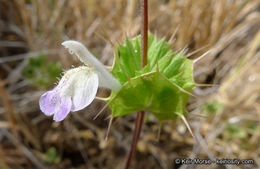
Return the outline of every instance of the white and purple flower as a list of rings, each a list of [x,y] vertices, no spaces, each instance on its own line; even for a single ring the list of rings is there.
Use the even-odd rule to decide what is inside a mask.
[[[77,54],[78,58],[86,65],[75,68],[66,71],[64,75],[61,79],[58,84],[54,89],[43,94],[40,98],[39,102],[40,108],[43,113],[48,116],[54,115],[53,119],[57,122],[64,120],[70,111],[74,112],[82,109],[89,105],[94,99],[97,92],[98,86],[103,87],[111,89],[116,91],[120,90],[121,86],[119,82],[107,71],[103,64],[96,59],[88,50],[85,46],[78,42],[69,40],[62,43],[65,48],[68,48],[71,54]]]

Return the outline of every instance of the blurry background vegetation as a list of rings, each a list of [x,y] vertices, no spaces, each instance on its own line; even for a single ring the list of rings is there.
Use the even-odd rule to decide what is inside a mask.
[[[56,169],[62,168],[117,169],[123,168],[130,145],[134,124],[135,114],[116,119],[112,127],[112,131],[107,143],[104,139],[108,122],[104,119],[110,113],[108,108],[104,116],[95,121],[91,120],[105,104],[97,100],[87,108],[79,112],[71,113],[67,119],[60,123],[54,123],[51,118],[44,116],[39,110],[38,99],[45,90],[52,88],[62,70],[82,64],[75,57],[70,55],[60,45],[64,40],[73,39],[83,42],[104,64],[111,65],[113,61],[113,47],[124,40],[126,36],[133,37],[140,33],[139,1],[134,0],[0,0],[0,169],[45,169],[49,168]],[[254,159],[254,165],[226,165],[194,166],[196,168],[260,168],[260,131],[259,127],[260,121],[260,14],[260,4],[258,0],[149,0],[149,30],[160,38],[166,37],[172,45],[173,51],[185,49],[188,56],[192,59],[198,58],[206,52],[205,56],[194,64],[194,76],[197,84],[216,84],[212,86],[202,86],[195,89],[193,93],[200,97],[190,99],[187,109],[190,113],[187,117],[195,134],[201,143],[200,148],[188,132],[181,120],[169,121],[163,123],[160,140],[157,140],[158,121],[147,112],[140,142],[139,141],[135,158],[132,164],[132,168],[157,169],[183,169],[193,167],[174,164],[174,158],[221,158]],[[108,91],[100,89],[99,96],[108,96]]]

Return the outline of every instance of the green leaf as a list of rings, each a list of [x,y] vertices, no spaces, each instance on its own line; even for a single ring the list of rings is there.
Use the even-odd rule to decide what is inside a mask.
[[[36,57],[33,57],[29,58],[29,66],[34,67],[40,67],[46,63],[46,59],[45,55],[40,55]]]
[[[257,123],[253,122],[252,123],[251,121],[247,123],[247,127],[254,132],[258,131],[260,127],[259,126]]]
[[[57,152],[55,147],[52,147],[48,149],[46,153],[45,152],[44,161],[47,163],[59,163],[61,161],[60,157]]]
[[[223,111],[224,105],[219,102],[216,100],[215,101],[207,102],[203,104],[201,108],[203,112],[204,111],[205,111],[211,114],[214,114],[220,112],[222,109]]]
[[[235,137],[241,139],[247,138],[248,136],[248,134],[246,130],[238,126],[238,124],[234,124],[228,123],[226,127],[226,133],[223,133],[227,136],[226,137],[230,139],[230,138]]]
[[[30,58],[29,57],[28,64],[23,71],[23,74],[26,79],[36,86],[47,87],[56,81],[56,77],[59,76],[62,71],[62,67],[60,63],[52,61],[53,62],[47,62],[46,57],[45,55],[41,55]]]
[[[35,77],[35,72],[33,68],[31,67],[26,67],[23,72],[25,77],[28,79],[31,79]]]

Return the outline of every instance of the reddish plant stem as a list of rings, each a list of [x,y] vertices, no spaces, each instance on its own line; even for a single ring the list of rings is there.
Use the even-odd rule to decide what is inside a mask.
[[[140,136],[142,126],[143,122],[144,114],[145,112],[143,111],[141,111],[137,113],[136,121],[134,131],[133,138],[131,143],[131,147],[127,160],[125,169],[129,169],[133,155],[134,155],[137,143]]]
[[[141,3],[142,15],[141,13],[142,17],[142,26],[141,30],[142,42],[141,46],[142,48],[141,52],[143,53],[141,53],[142,59],[142,67],[144,67],[147,63],[147,59],[148,43],[148,0],[141,0],[142,4]]]
[[[141,4],[141,8],[142,14],[141,12],[142,18],[142,31],[141,29],[142,42],[141,46],[142,48],[141,53],[142,63],[142,67],[144,67],[147,63],[147,59],[148,41],[148,0],[140,0]],[[145,113],[144,111],[141,111],[137,113],[137,115],[135,125],[132,142],[131,141],[131,146],[129,154],[127,160],[125,169],[129,169],[132,159],[133,156],[135,152],[137,143],[139,139],[143,123],[143,121]]]

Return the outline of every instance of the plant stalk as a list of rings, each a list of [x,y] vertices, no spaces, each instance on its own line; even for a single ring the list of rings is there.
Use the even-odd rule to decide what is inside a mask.
[[[133,156],[135,152],[137,143],[140,136],[142,126],[143,122],[144,114],[145,112],[143,111],[141,111],[137,113],[137,115],[135,125],[133,136],[131,144],[130,152],[129,152],[127,160],[125,169],[129,169],[132,159]]]
[[[148,41],[148,0],[140,0],[141,4],[142,25],[141,36],[142,37],[141,48],[142,67],[144,67],[147,63],[147,59]],[[131,141],[131,146],[129,154],[127,160],[125,169],[129,169],[132,159],[136,149],[136,146],[140,136],[143,123],[143,121],[145,113],[144,111],[141,111],[137,113],[137,115],[135,125],[132,142]]]
[[[142,25],[141,32],[142,42],[141,47],[143,48],[141,48],[142,66],[143,68],[147,63],[147,59],[148,43],[148,0],[141,0],[142,20]]]

